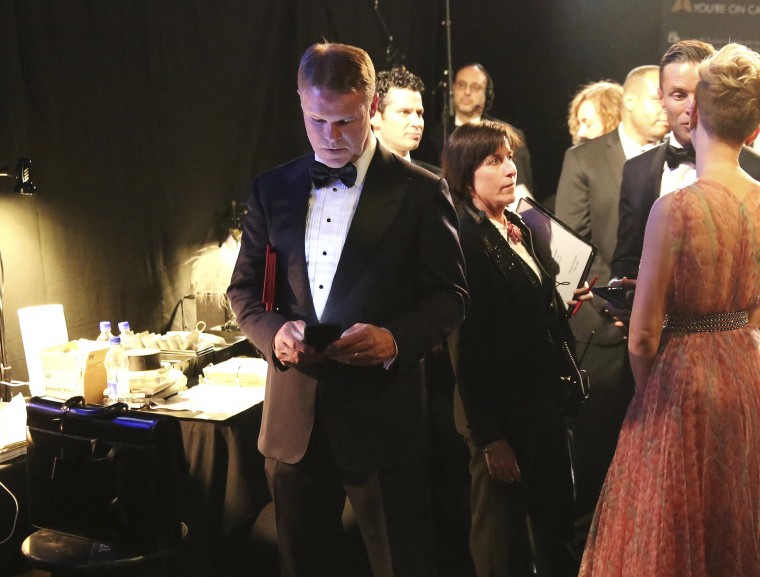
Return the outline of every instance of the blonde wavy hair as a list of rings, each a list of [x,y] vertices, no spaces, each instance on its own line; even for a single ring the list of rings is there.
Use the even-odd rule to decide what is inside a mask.
[[[700,64],[698,69],[699,79],[696,90],[698,121],[702,123],[706,131],[719,139],[735,144],[742,144],[760,125],[760,55],[742,44],[730,43]]]
[[[604,127],[603,133],[607,133],[617,127],[621,120],[623,99],[623,86],[611,80],[604,80],[589,83],[580,87],[569,105],[567,123],[573,144],[577,144],[579,140],[577,135],[579,130],[579,123],[577,118],[578,110],[582,103],[588,99],[592,102],[601,120]]]

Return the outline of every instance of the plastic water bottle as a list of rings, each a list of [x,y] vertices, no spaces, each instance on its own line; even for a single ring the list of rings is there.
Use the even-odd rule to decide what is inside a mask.
[[[129,361],[121,345],[121,340],[119,336],[115,336],[110,339],[110,348],[106,354],[104,362],[106,373],[108,403],[112,404],[118,400],[125,399],[129,396],[130,391],[129,370]]]
[[[96,341],[103,342],[110,342],[110,339],[114,336],[111,331],[111,325],[110,321],[102,321],[99,323],[100,333],[98,337],[97,337]]]
[[[120,321],[118,325],[122,348],[126,350],[129,349],[137,348],[135,345],[135,337],[134,333],[131,329],[129,321]]]

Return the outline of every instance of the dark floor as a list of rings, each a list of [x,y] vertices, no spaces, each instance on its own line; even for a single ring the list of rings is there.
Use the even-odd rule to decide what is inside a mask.
[[[20,573],[13,573],[7,577],[50,577],[51,575],[49,572],[41,570],[35,569],[24,570]]]
[[[209,551],[202,546],[190,547],[187,555],[180,562],[171,564],[171,570],[161,569],[139,570],[133,574],[142,577],[236,577],[240,575],[254,575],[258,577],[279,577],[278,559],[275,546],[271,544],[253,543],[230,543],[221,550]],[[439,577],[475,577],[466,549],[460,546],[442,545],[438,563]],[[0,567],[0,577],[54,577],[55,573],[33,568],[30,563],[20,558],[12,567]],[[351,536],[351,546],[356,555],[351,561],[351,566],[354,571],[353,577],[372,577],[357,535]]]

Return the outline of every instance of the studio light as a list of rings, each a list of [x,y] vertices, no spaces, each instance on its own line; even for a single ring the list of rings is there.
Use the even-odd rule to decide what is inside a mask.
[[[33,195],[38,191],[32,180],[31,165],[31,159],[20,158],[18,161],[15,172],[11,172],[9,168],[0,169],[0,177],[12,177],[16,179],[16,184],[14,188],[14,191],[25,195]]]

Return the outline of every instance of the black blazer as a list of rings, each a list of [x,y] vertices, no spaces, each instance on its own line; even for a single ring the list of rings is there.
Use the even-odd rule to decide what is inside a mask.
[[[616,249],[611,263],[612,273],[616,278],[628,277],[637,278],[647,220],[652,206],[659,197],[667,144],[662,144],[626,162],[624,166],[620,193],[619,218]],[[756,180],[760,178],[760,155],[745,145],[740,154],[739,159],[741,167]]]
[[[444,181],[395,156],[378,144],[347,236],[321,322],[340,324],[343,330],[360,321],[387,328],[395,338],[399,353],[391,371],[380,367],[362,368],[327,362],[310,372],[283,368],[273,361],[272,339],[285,321],[302,319],[308,324],[317,322],[308,277],[305,250],[305,227],[311,187],[309,171],[313,153],[266,172],[255,180],[250,194],[240,253],[227,293],[241,329],[270,362],[259,447],[264,456],[290,463],[298,462],[305,452],[311,432],[317,393],[324,423],[335,457],[344,469],[358,471],[381,468],[421,458],[427,445],[420,359],[455,328],[465,314],[466,292],[462,255],[457,235],[457,217]],[[271,244],[277,254],[276,310],[267,312],[261,302],[266,244]]]
[[[535,450],[532,443],[536,429],[556,429],[560,418],[561,393],[559,379],[564,364],[558,346],[559,338],[572,343],[572,337],[565,315],[557,313],[558,300],[554,280],[557,268],[548,249],[537,242],[532,254],[549,275],[542,283],[502,237],[486,216],[469,205],[459,206],[461,243],[465,256],[470,302],[466,318],[448,340],[466,421],[457,423],[461,433],[467,425],[475,445],[481,447],[499,439],[506,439],[523,460]],[[507,212],[508,218],[522,229],[525,247],[531,248],[531,233],[516,215]],[[484,233],[490,239],[484,243]]]

